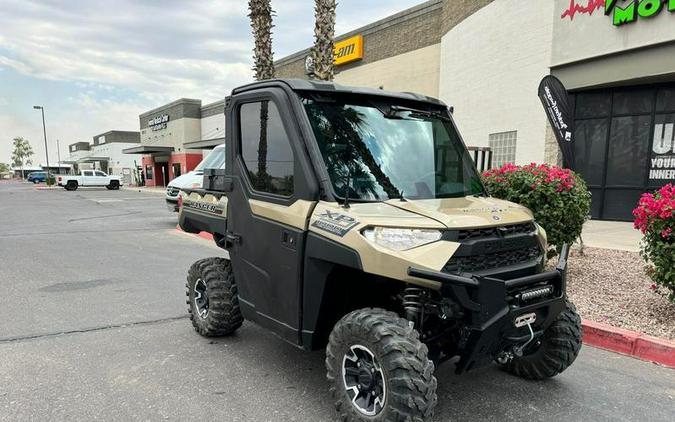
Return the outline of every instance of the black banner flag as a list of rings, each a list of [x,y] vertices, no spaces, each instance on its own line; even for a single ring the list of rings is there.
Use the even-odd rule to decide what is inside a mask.
[[[553,129],[564,158],[565,164],[569,167],[573,162],[574,142],[574,123],[571,103],[567,91],[561,81],[553,75],[547,75],[542,80],[539,86],[538,95],[544,107],[550,123]]]

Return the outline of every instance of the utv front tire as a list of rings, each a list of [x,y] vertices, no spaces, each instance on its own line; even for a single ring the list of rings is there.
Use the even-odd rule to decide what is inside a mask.
[[[193,327],[200,335],[208,337],[229,335],[235,332],[243,323],[243,318],[240,311],[236,286],[230,261],[223,258],[215,257],[200,260],[194,263],[189,269],[187,278],[186,291],[188,310]]]
[[[582,332],[581,319],[577,313],[574,304],[568,301],[565,308],[558,317],[544,333],[539,342],[537,348],[521,357],[516,357],[503,366],[506,371],[525,379],[539,380],[555,376],[567,369],[575,360],[581,348],[582,342]]]
[[[433,375],[434,365],[427,357],[428,349],[419,339],[419,335],[406,320],[394,313],[379,309],[367,309],[355,310],[343,317],[335,326],[330,336],[326,352],[327,377],[331,394],[341,421],[347,422],[364,421],[424,421],[431,417],[437,401],[436,391],[437,381]]]

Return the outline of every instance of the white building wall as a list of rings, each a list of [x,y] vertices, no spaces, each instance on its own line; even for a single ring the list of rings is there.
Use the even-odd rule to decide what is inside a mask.
[[[527,7],[514,7],[514,0],[496,0],[459,24],[442,37],[440,56],[440,73],[439,96],[446,103],[455,107],[455,118],[467,145],[488,146],[488,134],[517,130],[516,163],[543,162],[547,120],[537,95],[537,89],[542,77],[548,74],[551,60],[553,1],[527,1]]]
[[[139,166],[141,164],[139,156],[130,154],[125,154],[121,151],[139,144],[127,143],[107,143],[105,144],[93,145],[89,155],[97,157],[110,157],[108,164],[110,174],[118,175],[122,174],[122,169],[126,168],[130,169],[134,169],[134,159]]]
[[[439,77],[439,43],[395,56],[387,58],[342,71],[338,68],[338,72],[335,77],[335,82],[345,85],[375,88],[383,87],[383,89],[390,91],[404,91],[413,92],[433,97],[438,97]]]
[[[225,118],[224,114],[216,114],[216,115],[205,117],[201,119],[201,134],[202,140],[206,140],[219,138],[223,138],[225,135]]]

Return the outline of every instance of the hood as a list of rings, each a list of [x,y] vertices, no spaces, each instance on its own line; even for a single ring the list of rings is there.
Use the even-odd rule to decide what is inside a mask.
[[[200,172],[191,171],[174,179],[169,182],[168,187],[185,188],[201,188],[203,181],[203,174],[204,173]]]
[[[520,205],[511,202],[489,197],[469,197],[438,199],[401,201],[397,199],[385,201],[388,205],[436,220],[449,228],[496,226],[531,221],[534,217],[530,210]]]

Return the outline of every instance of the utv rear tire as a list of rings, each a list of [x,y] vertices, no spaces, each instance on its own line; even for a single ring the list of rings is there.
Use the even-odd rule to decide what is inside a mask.
[[[200,335],[208,337],[229,335],[233,333],[242,325],[243,321],[239,306],[237,288],[235,283],[230,261],[223,258],[215,257],[200,260],[192,264],[188,272],[186,287],[188,310],[193,327]],[[199,307],[198,303],[206,305],[206,309]]]
[[[582,345],[582,331],[581,320],[573,303],[568,301],[564,310],[544,333],[537,349],[530,354],[515,358],[503,366],[506,371],[525,379],[538,380],[552,377],[562,372],[572,364],[578,355]]]
[[[346,315],[335,325],[330,337],[326,352],[327,377],[331,394],[341,421],[347,422],[364,421],[425,421],[431,417],[437,401],[436,388],[438,383],[433,375],[435,365],[428,358],[428,349],[419,339],[419,334],[409,325],[408,321],[389,311],[368,308],[354,311]],[[349,378],[350,389],[348,385],[348,371],[363,371],[365,367],[367,384],[361,384],[361,375]],[[356,351],[365,356],[371,355],[373,364],[357,360],[359,369],[355,368],[353,357],[358,358]],[[350,394],[354,397],[365,397],[366,401],[360,408],[354,404]],[[378,387],[369,394],[366,386],[373,385],[374,379],[384,387]],[[384,403],[380,406],[376,405],[374,397],[379,397]],[[371,411],[369,406],[364,409],[369,400],[373,402]],[[368,379],[368,367],[373,375]],[[358,388],[359,393],[354,396],[354,388]],[[354,383],[359,383],[357,387],[353,387]],[[365,412],[376,412],[369,415]]]

